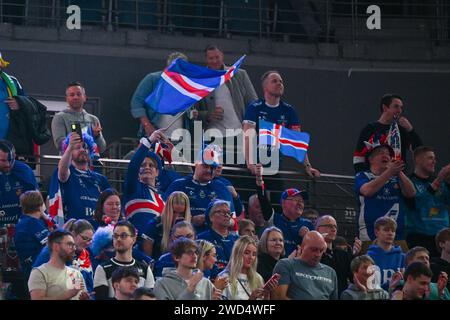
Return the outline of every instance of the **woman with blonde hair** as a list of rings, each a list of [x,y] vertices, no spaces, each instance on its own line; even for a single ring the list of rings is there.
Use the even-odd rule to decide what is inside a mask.
[[[264,286],[263,278],[256,272],[257,262],[257,244],[253,237],[247,236],[242,236],[234,244],[230,260],[227,266],[220,276],[228,276],[229,284],[222,294],[229,300],[246,300],[269,299],[270,295],[269,294],[277,285],[277,280],[271,280],[267,286]]]
[[[175,191],[170,194],[167,200],[161,216],[151,219],[146,226],[142,234],[143,241],[142,246],[145,253],[154,259],[157,260],[161,255],[169,250],[170,238],[170,233],[172,228],[177,222],[182,221],[191,222],[190,202],[188,196],[183,192],[179,191]]]

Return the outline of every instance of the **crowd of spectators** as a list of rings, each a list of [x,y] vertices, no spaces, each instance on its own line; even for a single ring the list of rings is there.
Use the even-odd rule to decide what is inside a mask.
[[[359,207],[356,239],[341,239],[335,216],[304,209],[309,196],[306,191],[292,186],[281,192],[279,212],[271,205],[266,189],[263,166],[249,157],[251,144],[245,143],[246,168],[254,175],[254,194],[244,201],[233,183],[221,176],[225,150],[213,144],[203,145],[196,156],[193,174],[182,175],[171,166],[167,154],[175,148],[170,140],[170,127],[190,129],[194,121],[201,121],[205,128],[215,129],[227,135],[227,129],[257,130],[258,120],[262,119],[301,132],[301,125],[295,107],[282,100],[285,85],[281,74],[274,70],[263,73],[261,83],[264,95],[259,99],[245,70],[239,69],[235,76],[192,107],[180,118],[157,113],[144,103],[161,77],[161,71],[148,74],[140,83],[131,99],[131,113],[141,124],[139,131],[140,142],[133,153],[127,169],[122,195],[112,188],[98,166],[99,154],[107,148],[100,120],[83,109],[87,92],[80,82],[69,83],[66,88],[67,109],[56,114],[51,125],[51,137],[62,156],[52,177],[47,201],[42,197],[32,168],[26,164],[26,153],[18,152],[11,135],[17,128],[12,115],[27,108],[24,104],[33,102],[16,79],[3,71],[9,64],[0,57],[0,227],[8,232],[8,244],[2,243],[2,254],[7,253],[13,242],[18,256],[18,272],[5,294],[5,299],[59,300],[146,299],[181,300],[351,299],[355,300],[404,299],[449,299],[450,237],[448,206],[450,202],[450,163],[437,171],[435,150],[430,146],[425,146],[410,121],[403,116],[403,97],[388,93],[381,98],[379,119],[363,128],[357,141],[353,161],[355,169],[355,196]],[[226,70],[223,52],[215,44],[205,48],[205,65],[213,70]],[[302,164],[310,180],[321,176],[320,171],[312,166],[308,154]],[[404,166],[407,152],[413,152],[415,166],[409,170]],[[187,59],[186,55],[176,52],[168,56],[167,65],[175,59]],[[38,145],[43,141],[28,133],[21,137]]]

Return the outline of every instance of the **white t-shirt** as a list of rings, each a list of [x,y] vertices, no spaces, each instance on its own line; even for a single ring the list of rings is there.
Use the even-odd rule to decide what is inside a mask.
[[[54,297],[62,295],[67,291],[74,288],[80,288],[82,283],[83,288],[86,288],[82,274],[77,270],[67,266],[63,269],[56,268],[48,263],[46,263],[36,268],[34,268],[31,273],[28,282],[29,291],[38,290],[45,290],[47,297]],[[78,300],[82,290],[77,295],[70,299],[72,300]]]
[[[173,122],[176,116],[174,116],[166,114],[160,114],[159,120],[157,124],[159,128],[165,128]],[[170,138],[172,134],[172,132],[176,130],[177,129],[183,128],[183,116],[181,116],[163,133],[169,138]]]
[[[211,122],[208,127],[208,129],[212,128],[216,128],[222,133],[225,138],[226,135],[226,129],[242,129],[242,124],[237,115],[233,105],[233,101],[229,89],[225,83],[217,88],[214,92],[215,96],[215,100],[216,106],[220,106],[224,109],[223,120]],[[232,135],[228,134],[228,136],[233,136],[236,134]]]
[[[253,290],[250,287],[247,275],[242,273],[240,273],[238,277],[239,281],[236,282],[236,286],[237,290],[235,294],[232,293],[232,288],[230,283],[225,289],[223,293],[224,296],[229,300],[248,300]],[[258,273],[256,277],[260,277],[261,283],[263,281],[260,275]]]

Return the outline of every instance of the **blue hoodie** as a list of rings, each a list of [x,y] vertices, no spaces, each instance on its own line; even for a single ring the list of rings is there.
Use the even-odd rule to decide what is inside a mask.
[[[395,272],[400,271],[405,267],[405,255],[401,250],[400,246],[394,246],[390,251],[386,251],[377,245],[371,245],[368,250],[367,254],[374,260],[375,264],[380,268],[381,278],[381,284],[383,288],[388,284],[392,277]]]

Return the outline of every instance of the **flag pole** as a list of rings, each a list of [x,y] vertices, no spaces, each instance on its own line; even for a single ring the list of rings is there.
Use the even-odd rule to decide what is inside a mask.
[[[176,116],[175,117],[171,123],[167,126],[164,128],[162,128],[162,131],[165,131],[175,123],[188,109],[189,111],[189,108],[181,112]]]

